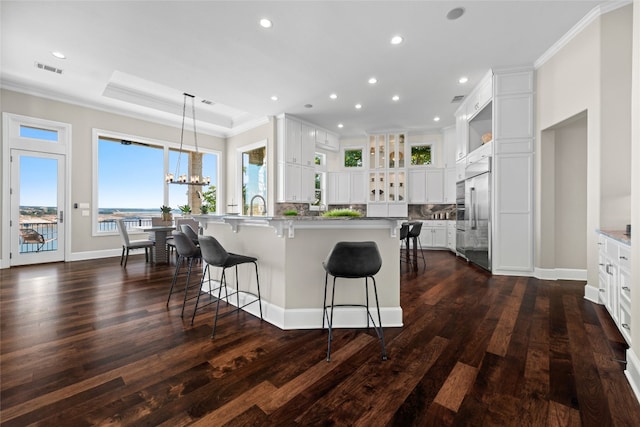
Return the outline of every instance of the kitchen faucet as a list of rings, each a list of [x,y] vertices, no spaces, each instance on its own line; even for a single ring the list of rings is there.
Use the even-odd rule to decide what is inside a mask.
[[[259,195],[255,195],[251,198],[250,205],[250,216],[253,216],[253,208],[254,200],[257,198],[261,199],[263,203],[264,208],[263,211],[263,215],[266,215],[267,213],[266,202],[263,196]]]

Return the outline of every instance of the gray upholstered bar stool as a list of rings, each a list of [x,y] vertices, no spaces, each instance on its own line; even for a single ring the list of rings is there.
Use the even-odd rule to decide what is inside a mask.
[[[413,250],[414,259],[412,259],[417,272],[419,269],[417,262],[417,251],[419,250],[423,261],[423,265],[426,271],[426,262],[422,246],[421,245],[420,236],[423,223],[419,221],[413,224],[409,230],[407,238],[407,242],[412,239],[414,247]]]
[[[180,227],[180,231],[182,231],[186,236],[192,240],[195,245],[199,245],[199,237],[197,233],[194,230],[191,225],[187,224],[181,224]]]
[[[367,329],[370,319],[381,343],[382,359],[387,361],[387,355],[384,340],[375,278],[373,276],[378,273],[382,265],[382,260],[376,243],[371,241],[365,242],[338,242],[334,247],[323,264],[326,273],[325,278],[323,318],[322,328],[326,319],[329,332],[328,336],[327,361],[330,361],[333,326],[333,314],[335,306],[365,307],[367,316]],[[335,304],[335,287],[337,278],[345,278],[350,279],[365,278],[365,288],[366,304]],[[377,312],[378,322],[377,327],[369,308],[369,291],[368,278],[372,278]],[[329,275],[333,275],[333,283],[331,299],[331,304],[327,306],[327,288]],[[326,314],[330,307],[330,315]]]
[[[215,334],[218,317],[235,312],[251,304],[258,302],[260,314],[260,319],[263,320],[257,259],[253,257],[235,254],[227,252],[218,241],[218,240],[211,236],[200,236],[199,240],[202,257],[206,264],[203,273],[201,287],[205,279],[205,275],[207,275],[211,284],[210,275],[210,266],[222,268],[222,273],[220,279],[219,286],[213,290],[218,290],[218,295],[216,301],[216,308],[214,322],[211,337],[213,338]],[[238,281],[238,264],[252,263],[255,267],[257,290],[257,295],[250,292],[245,291],[243,292],[257,297],[241,306],[239,298],[240,291]],[[229,296],[236,295],[236,308],[221,315],[219,313],[219,308],[221,297],[221,293],[223,286],[226,294],[225,300],[228,306],[228,300]],[[228,295],[226,279],[226,270],[235,266],[236,287],[235,291]],[[211,302],[203,306],[199,307],[200,294],[198,294],[192,317],[192,325],[194,320],[197,309],[202,308],[214,302]]]
[[[178,257],[166,305],[168,305],[176,283],[181,266],[185,261],[187,264],[187,269],[186,282],[184,290],[184,295],[181,316],[183,318],[186,301],[195,297],[188,298],[188,291],[193,287],[200,286],[200,281],[196,282],[196,285],[190,286],[190,277],[194,260],[201,260],[201,251],[185,234],[179,231],[174,231],[172,234]]]

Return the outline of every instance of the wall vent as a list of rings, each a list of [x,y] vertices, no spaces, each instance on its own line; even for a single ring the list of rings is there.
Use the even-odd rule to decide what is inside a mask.
[[[38,68],[47,71],[53,72],[57,74],[62,74],[63,72],[63,70],[55,67],[38,62],[36,62],[35,65]]]
[[[457,103],[462,101],[465,97],[465,95],[457,95],[452,98],[451,103]]]

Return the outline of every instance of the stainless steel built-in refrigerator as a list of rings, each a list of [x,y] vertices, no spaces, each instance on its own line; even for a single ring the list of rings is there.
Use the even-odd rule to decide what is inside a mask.
[[[490,219],[491,195],[491,158],[487,157],[468,165],[465,171],[465,215],[464,238],[464,256],[471,262],[491,271],[491,223]]]

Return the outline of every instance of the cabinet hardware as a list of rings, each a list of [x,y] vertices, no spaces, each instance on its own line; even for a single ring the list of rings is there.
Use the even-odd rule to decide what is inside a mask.
[[[604,293],[605,291],[605,289],[601,289],[603,288],[599,289],[599,292]]]
[[[601,266],[604,266],[604,263],[600,263],[597,265]]]
[[[624,290],[628,292],[630,292],[631,289],[629,287],[625,286],[624,287],[623,285],[622,290]]]
[[[631,326],[625,323],[622,323],[621,326],[626,329],[628,330],[632,329],[629,327]]]
[[[624,260],[628,260],[629,259],[625,256],[620,256],[619,258]]]

